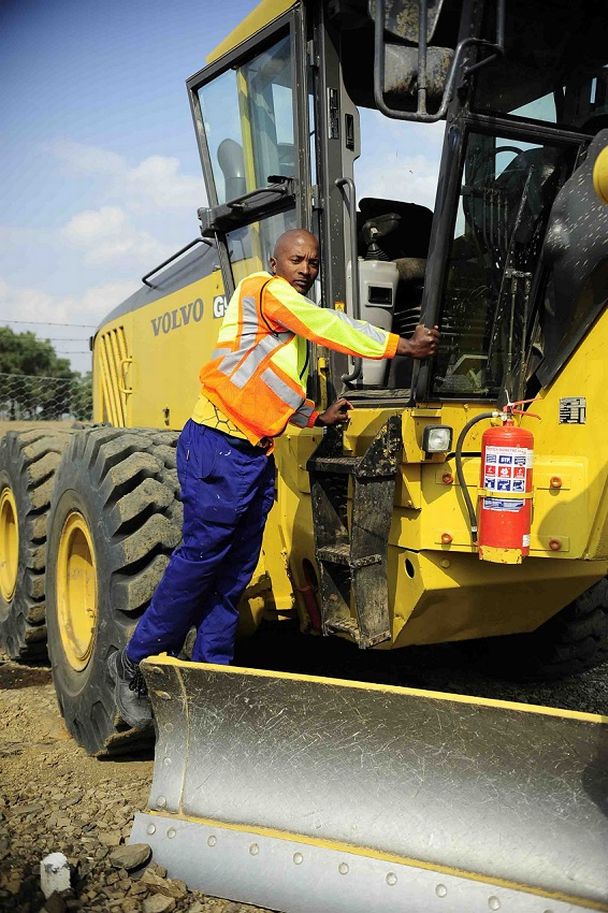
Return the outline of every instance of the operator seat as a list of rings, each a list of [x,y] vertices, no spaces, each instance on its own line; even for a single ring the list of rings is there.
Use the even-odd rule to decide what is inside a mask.
[[[433,215],[431,210],[418,204],[368,197],[359,202],[358,225],[359,256],[364,260],[360,264],[362,316],[372,322],[401,335],[410,336],[420,320],[420,305]],[[394,264],[394,293],[391,300],[390,310],[382,321],[378,320],[378,307],[366,308],[367,298],[365,292],[369,290],[369,282],[365,282],[366,265],[379,267],[383,261]],[[411,360],[397,358],[385,365],[384,385],[391,387],[408,387],[411,377]],[[364,372],[364,383],[378,381],[382,365],[367,366]]]

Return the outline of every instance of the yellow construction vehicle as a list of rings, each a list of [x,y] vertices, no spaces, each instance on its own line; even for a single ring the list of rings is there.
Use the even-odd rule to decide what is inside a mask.
[[[42,432],[10,433],[0,441],[0,633],[12,656],[26,656],[47,635],[58,701],[70,732],[90,753],[120,752],[147,735],[133,733],[115,711],[106,659],[127,641],[180,537],[180,507],[174,444],[199,392],[198,371],[211,353],[228,298],[243,275],[265,268],[275,240],[284,230],[302,225],[319,235],[323,254],[317,302],[408,336],[419,322],[441,327],[440,354],[415,370],[407,359],[371,363],[312,347],[308,391],[322,405],[344,392],[355,406],[344,434],[291,427],[276,442],[276,501],[267,526],[261,559],[242,604],[242,631],[252,633],[264,618],[297,619],[303,636],[332,636],[384,652],[414,644],[481,640],[497,665],[518,674],[556,676],[583,669],[608,657],[608,394],[603,372],[608,333],[608,164],[608,11],[590,0],[263,0],[187,83],[208,198],[199,212],[201,235],[142,279],[142,288],[110,314],[94,335],[94,425],[50,438]],[[150,812],[136,821],[135,837],[150,843],[171,872],[214,893],[286,910],[510,910],[536,913],[608,908],[607,720],[597,716],[287,674],[205,666],[163,657],[145,663],[159,734]],[[426,128],[430,142],[445,125],[434,210],[410,199],[411,171],[404,163]],[[362,195],[358,178],[372,163],[391,191],[388,197]]]

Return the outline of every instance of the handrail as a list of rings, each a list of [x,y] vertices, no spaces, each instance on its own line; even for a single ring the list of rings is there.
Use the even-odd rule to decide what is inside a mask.
[[[470,46],[484,47],[493,52],[487,57],[468,68],[467,74],[480,68],[504,53],[505,13],[505,0],[496,0],[496,41],[492,42],[474,37],[467,38],[458,43],[446,82],[440,106],[434,114],[430,114],[426,111],[427,89],[427,0],[420,0],[419,13],[417,110],[413,112],[402,111],[388,107],[384,99],[385,61],[385,44],[384,40],[385,8],[384,0],[376,0],[374,23],[374,78],[373,82],[374,98],[378,110],[390,118],[409,121],[428,122],[436,122],[444,117],[451,99],[456,75],[465,52]]]
[[[341,189],[347,187],[349,193],[343,193],[349,208],[350,246],[351,264],[351,298],[353,317],[359,320],[361,316],[360,299],[357,233],[356,216],[355,208],[356,204],[356,192],[354,181],[346,176],[335,180],[335,185]],[[362,358],[353,358],[353,372],[341,375],[341,380],[345,383],[350,383],[360,378],[362,374]]]
[[[204,243],[209,246],[213,246],[213,242],[206,238],[196,238],[174,254],[142,277],[141,281],[150,288],[158,288],[151,283],[147,281],[149,277],[176,259],[184,253],[199,243]]]

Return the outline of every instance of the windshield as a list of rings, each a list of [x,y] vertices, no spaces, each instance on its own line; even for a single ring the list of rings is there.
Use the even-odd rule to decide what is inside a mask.
[[[296,168],[293,105],[291,52],[290,38],[286,36],[250,60],[226,71],[198,90],[218,203],[223,203],[268,184],[269,177],[275,175],[294,177]]]
[[[456,397],[499,398],[506,390],[514,397],[519,396],[524,386],[526,336],[531,317],[531,306],[547,219],[555,196],[572,169],[572,153],[550,145],[470,133],[461,185],[458,212],[450,254],[441,320],[442,346],[436,361],[433,392],[442,398]]]
[[[505,55],[479,71],[473,108],[486,113],[506,114],[560,125],[593,133],[606,124],[594,125],[601,116],[608,122],[608,51],[605,38],[605,4],[581,1],[559,4],[542,0],[509,0],[505,25]],[[487,36],[495,32],[495,23],[488,21]],[[490,16],[495,9],[489,5]]]

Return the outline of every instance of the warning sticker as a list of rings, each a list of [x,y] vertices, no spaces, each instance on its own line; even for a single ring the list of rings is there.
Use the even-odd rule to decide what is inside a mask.
[[[586,397],[579,397],[568,397],[560,398],[559,405],[559,424],[586,424]]]
[[[492,465],[498,464],[498,474],[501,476],[511,475],[510,467],[517,467],[527,469],[532,467],[533,463],[533,451],[527,448],[519,448],[487,447],[485,455],[486,472],[489,472]],[[503,472],[506,468],[507,472]]]
[[[507,499],[499,497],[501,493],[524,493],[526,485],[526,471],[532,467],[533,459],[533,452],[526,448],[487,447],[485,455],[484,472],[484,486],[487,491],[496,492],[496,497],[487,497],[483,499],[483,505],[485,510],[506,511],[518,511],[524,507],[524,500],[512,498]]]
[[[519,511],[524,505],[524,500],[507,499],[500,499],[500,497],[485,497],[483,500],[483,506],[485,510],[498,511],[504,512],[507,511]]]

